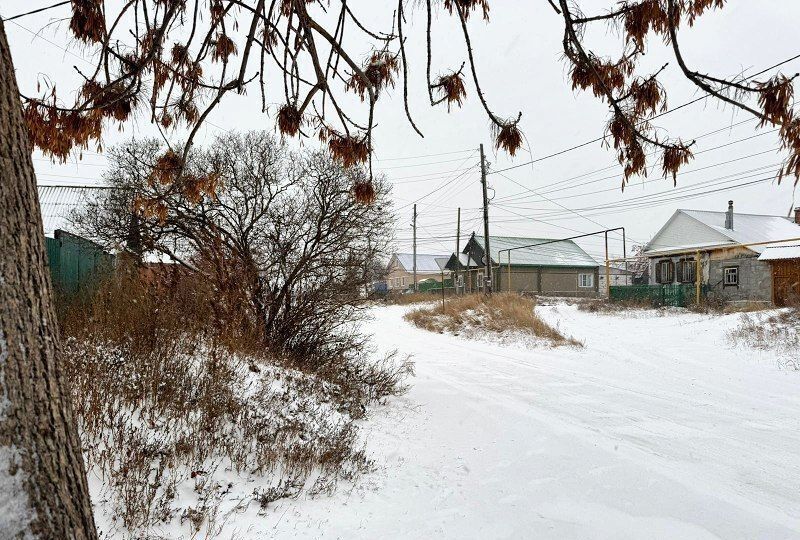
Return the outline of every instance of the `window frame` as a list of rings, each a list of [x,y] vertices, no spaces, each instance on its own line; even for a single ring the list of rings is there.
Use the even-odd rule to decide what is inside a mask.
[[[739,277],[739,266],[723,266],[723,287],[738,287],[740,282]],[[729,271],[733,271],[732,274],[735,275],[735,282],[729,284],[728,279]]]
[[[696,269],[697,263],[696,259],[688,258],[682,258],[677,263],[679,266],[680,272],[676,266],[675,274],[676,282],[684,284],[695,283],[696,281]],[[689,271],[692,275],[692,279],[689,280],[685,279],[686,270],[687,266]]]
[[[671,259],[661,259],[656,262],[657,265],[659,265],[656,269],[656,275],[658,278],[657,280],[658,284],[671,284],[675,282],[676,275],[675,274],[675,262]],[[667,270],[666,274],[668,275],[671,274],[671,279],[666,278],[663,266],[666,266]]]
[[[476,281],[477,281],[476,285],[478,290],[483,290],[484,284],[484,270],[483,272],[482,270],[477,272],[477,276]]]
[[[583,288],[585,289],[590,288],[594,288],[594,273],[583,272],[585,273],[578,273],[577,282],[578,288]],[[582,278],[585,278],[588,277],[589,285],[582,285]]]

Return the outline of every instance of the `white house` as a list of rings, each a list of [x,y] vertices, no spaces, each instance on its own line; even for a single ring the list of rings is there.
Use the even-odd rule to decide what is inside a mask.
[[[642,254],[650,260],[650,284],[695,283],[699,258],[702,284],[706,286],[709,295],[728,301],[756,301],[784,303],[787,289],[783,286],[773,287],[773,263],[759,258],[766,250],[788,240],[796,244],[800,236],[800,208],[795,210],[794,220],[781,216],[734,213],[733,201],[729,201],[728,210],[724,212],[678,209],[646,246]]]

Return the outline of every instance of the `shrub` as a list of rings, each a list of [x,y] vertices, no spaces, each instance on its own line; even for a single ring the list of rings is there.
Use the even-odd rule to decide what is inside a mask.
[[[274,354],[260,346],[259,336],[250,333],[251,325],[239,326],[246,317],[223,307],[229,300],[191,273],[162,269],[145,273],[130,269],[121,271],[100,286],[96,296],[61,306],[65,365],[90,477],[99,479],[100,487],[92,490],[99,522],[106,535],[150,537],[150,531],[179,526],[191,536],[202,530],[211,537],[234,498],[243,505],[252,500],[263,508],[279,498],[331,492],[340,481],[352,482],[372,467],[356,424],[370,405],[405,391],[405,378],[413,372],[411,364],[390,354],[374,363],[363,347],[341,356],[305,363],[287,355]]]
[[[413,309],[405,315],[405,319],[418,327],[434,332],[464,333],[469,336],[478,337],[489,334],[501,336],[515,333],[544,340],[553,345],[581,345],[575,339],[565,336],[556,328],[549,325],[535,313],[536,300],[511,293],[498,293],[488,297],[478,294],[452,298],[446,302],[443,311],[441,305]]]

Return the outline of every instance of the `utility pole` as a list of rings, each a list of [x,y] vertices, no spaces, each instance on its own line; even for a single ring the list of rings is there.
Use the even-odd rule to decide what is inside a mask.
[[[413,291],[417,293],[417,244],[416,240],[417,224],[417,206],[418,205],[414,204],[413,209],[413,219],[412,223],[413,229]]]
[[[484,295],[491,295],[492,289],[491,259],[489,232],[488,198],[487,191],[486,168],[486,163],[483,145],[482,143],[480,146],[481,170],[481,178],[483,197],[483,213],[484,231],[485,271]]]
[[[454,292],[457,296],[459,292],[458,287],[460,272],[459,273],[460,259],[460,229],[461,213],[461,209],[459,206],[457,213],[457,223],[456,246],[456,259],[455,273]]]

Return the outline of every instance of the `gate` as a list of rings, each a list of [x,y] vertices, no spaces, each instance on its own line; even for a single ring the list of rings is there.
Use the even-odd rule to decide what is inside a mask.
[[[787,260],[778,260],[772,261],[773,283],[773,301],[778,306],[783,306],[797,302],[800,298],[800,260],[796,259],[789,259]]]

